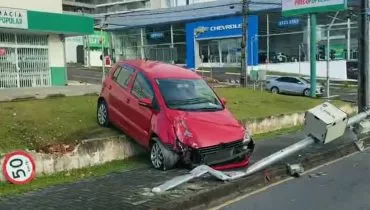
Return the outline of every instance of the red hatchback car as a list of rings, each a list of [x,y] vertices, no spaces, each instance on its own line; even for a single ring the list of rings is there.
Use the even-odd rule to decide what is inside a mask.
[[[235,119],[225,106],[225,101],[220,99],[202,78],[196,72],[174,65],[151,61],[133,60],[120,62],[112,68],[103,84],[97,107],[97,121],[102,126],[106,126],[111,123],[119,128],[126,134],[134,139],[140,144],[150,150],[150,159],[154,168],[165,170],[172,168],[181,160],[188,165],[195,166],[201,164],[206,164],[218,169],[225,169],[246,166],[254,149],[254,143],[251,137],[241,124]]]

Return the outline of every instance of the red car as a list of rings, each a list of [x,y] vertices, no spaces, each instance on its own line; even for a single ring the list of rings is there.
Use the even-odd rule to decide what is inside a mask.
[[[220,99],[202,78],[196,72],[174,65],[157,62],[140,60],[121,61],[112,67],[106,79],[103,83],[97,109],[97,120],[100,126],[107,126],[111,123],[119,128],[126,134],[134,139],[141,145],[150,150],[150,159],[154,168],[165,170],[172,168],[181,160],[188,165],[195,166],[201,164],[206,164],[218,169],[225,169],[246,166],[254,148],[254,143],[251,137],[241,124],[232,115],[225,106],[225,101]]]

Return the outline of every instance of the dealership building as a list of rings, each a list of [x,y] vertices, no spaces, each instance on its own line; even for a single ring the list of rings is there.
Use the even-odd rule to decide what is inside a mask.
[[[27,0],[21,0],[17,1],[11,0],[2,0],[0,10],[0,88],[44,87],[66,85],[67,81],[65,47],[65,38],[69,36],[79,36],[93,33],[94,20],[90,17],[63,14],[61,0],[38,0],[37,3]]]
[[[237,0],[217,1],[178,7],[105,16],[104,18],[96,19],[96,25],[103,26],[103,29],[111,34],[111,46],[107,53],[115,60],[128,59],[141,59],[145,58],[178,64],[197,69],[240,67],[241,53],[242,22],[241,11],[241,1]],[[310,54],[309,43],[309,25],[310,19],[308,15],[286,18],[281,16],[281,0],[268,1],[260,0],[250,2],[249,7],[248,27],[247,31],[248,37],[248,69],[273,71],[309,75],[310,70],[309,63]],[[357,23],[358,15],[353,10],[356,6],[356,1],[348,1],[351,6],[349,11],[342,11],[338,14],[330,31],[330,46],[327,47],[326,29],[335,16],[335,12],[321,13],[317,14],[317,44],[318,48],[317,65],[317,76],[326,77],[326,50],[335,50],[335,58],[330,61],[330,77],[338,79],[348,79],[348,63],[352,62],[357,60],[357,47],[358,30]]]

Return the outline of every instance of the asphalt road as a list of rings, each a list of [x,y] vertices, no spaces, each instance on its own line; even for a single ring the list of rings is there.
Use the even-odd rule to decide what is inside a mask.
[[[249,196],[240,200],[236,200],[227,202],[223,205],[216,209],[231,210],[298,210],[361,210],[370,209],[370,181],[369,177],[370,173],[370,151],[368,150],[348,157],[329,165],[320,168],[314,171],[307,173],[301,177],[293,179],[271,187],[266,190]]]

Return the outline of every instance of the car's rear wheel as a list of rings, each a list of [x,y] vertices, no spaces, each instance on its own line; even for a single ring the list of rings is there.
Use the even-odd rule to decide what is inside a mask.
[[[100,100],[98,103],[97,112],[97,121],[100,126],[107,127],[109,124],[108,111],[108,107],[105,101],[104,100]]]
[[[304,96],[310,96],[310,90],[308,88],[304,90],[303,93]]]
[[[171,169],[176,165],[179,160],[179,155],[172,151],[164,147],[164,145],[158,140],[160,139],[155,138],[151,147],[150,157],[152,165],[155,169],[163,170],[167,170]]]
[[[276,87],[272,87],[271,89],[271,93],[276,94],[280,93],[279,92],[279,89]]]

